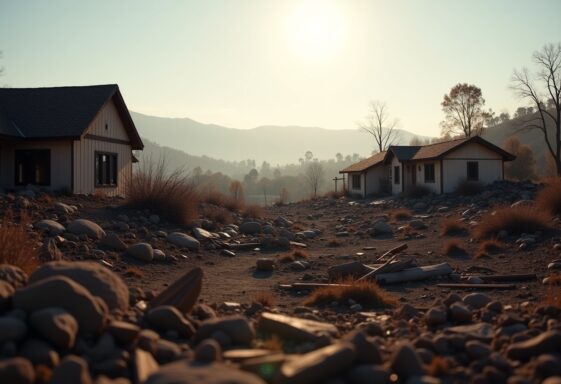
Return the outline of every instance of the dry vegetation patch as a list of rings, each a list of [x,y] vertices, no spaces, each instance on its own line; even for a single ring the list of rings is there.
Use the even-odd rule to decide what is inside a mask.
[[[264,209],[260,206],[256,204],[248,204],[250,205],[245,205],[242,210],[242,216],[246,218],[259,219],[264,217],[265,213]]]
[[[341,244],[337,239],[333,238],[328,240],[327,245],[329,247],[337,247],[341,246]]]
[[[409,210],[405,208],[400,208],[395,210],[390,213],[390,217],[395,220],[402,221],[411,219],[413,217],[413,213]]]
[[[494,212],[486,215],[482,217],[481,221],[474,229],[473,234],[476,239],[490,239],[496,237],[501,231],[505,231],[510,235],[520,235],[524,233],[530,234],[540,231],[545,231],[551,229],[551,224],[552,216],[548,213],[540,209],[534,207],[524,206],[518,206],[516,207],[505,207],[499,208]]]
[[[478,258],[502,252],[504,248],[504,244],[503,244],[496,239],[489,239],[484,241],[483,241],[480,246],[478,252],[476,256]]]
[[[20,223],[15,223],[13,213],[9,211],[4,214],[0,224],[0,264],[9,264],[14,265],[20,268],[24,271],[29,274],[35,270],[39,266],[38,251],[34,246],[34,241],[29,235],[26,228],[30,223],[30,219],[26,214],[22,213],[20,219]]]
[[[225,225],[226,224],[230,224],[234,222],[234,219],[231,212],[225,208],[219,206],[211,205],[205,205],[201,208],[202,212],[202,215],[206,218],[212,221],[212,222]]]
[[[547,185],[539,192],[536,198],[536,203],[537,207],[556,216],[561,215],[561,180],[557,178],[553,179],[546,181]]]
[[[442,250],[444,255],[449,256],[463,256],[467,255],[467,252],[463,245],[461,241],[457,239],[452,239],[447,241],[443,244],[443,248]]]
[[[308,259],[309,255],[305,252],[300,250],[297,250],[292,253],[283,254],[278,256],[278,261],[281,263],[287,263],[292,262],[298,259]]]
[[[275,304],[275,299],[273,295],[270,291],[259,291],[254,295],[253,302],[260,304],[264,307],[273,307]]]
[[[447,218],[442,220],[440,224],[440,234],[443,236],[459,236],[467,234],[467,226],[461,222],[456,219],[451,218]]]
[[[338,284],[319,288],[313,291],[308,299],[304,303],[305,305],[312,306],[314,305],[325,306],[335,302],[347,304],[349,300],[353,301],[364,306],[376,308],[394,307],[397,303],[397,299],[393,296],[380,288],[377,283],[366,280],[356,281],[358,280],[343,280]]]
[[[126,268],[125,273],[126,276],[137,278],[141,278],[144,277],[144,272],[137,267],[131,266],[130,266]]]

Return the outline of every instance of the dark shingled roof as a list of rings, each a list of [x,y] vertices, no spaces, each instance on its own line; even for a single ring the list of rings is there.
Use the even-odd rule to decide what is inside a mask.
[[[133,149],[143,149],[143,144],[116,84],[108,85],[40,88],[0,88],[0,135],[20,139],[79,139],[94,119],[97,114],[107,101],[113,99],[124,126],[127,131]]]
[[[340,171],[339,173],[345,173],[360,172],[365,170],[380,163],[384,160],[386,152],[385,151],[376,154],[372,156],[357,163],[353,164],[346,168]]]

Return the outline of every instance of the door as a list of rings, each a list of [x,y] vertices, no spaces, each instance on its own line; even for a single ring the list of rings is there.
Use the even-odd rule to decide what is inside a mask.
[[[42,186],[50,186],[50,172],[51,168],[50,149],[34,149],[32,150],[15,150],[15,186],[24,186],[30,184]]]

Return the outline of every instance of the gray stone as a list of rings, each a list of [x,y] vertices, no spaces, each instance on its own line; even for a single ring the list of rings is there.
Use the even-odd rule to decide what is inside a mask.
[[[78,331],[78,324],[72,315],[63,309],[59,308],[46,308],[41,310],[33,312],[30,317],[29,322],[32,328],[40,335],[58,348],[66,350],[74,346],[75,339]]]
[[[145,383],[149,376],[153,374],[158,371],[159,367],[158,363],[154,359],[151,353],[145,351],[137,348],[134,353],[135,382],[141,383]]]
[[[92,380],[88,368],[87,362],[81,357],[74,355],[67,355],[53,371],[51,378],[50,384],[91,384]]]
[[[154,261],[165,261],[166,259],[166,255],[162,250],[158,249],[154,249],[153,251]]]
[[[391,359],[390,365],[393,372],[395,372],[402,381],[412,377],[418,376],[422,376],[424,372],[422,362],[412,346],[408,343],[404,343],[397,348]]]
[[[297,358],[286,362],[282,367],[279,383],[284,384],[306,384],[314,382],[322,382],[350,368],[356,355],[353,345],[349,343],[336,343],[316,350],[300,356]]]
[[[213,339],[204,339],[195,349],[195,360],[202,362],[213,362],[221,360],[221,348],[219,343]]]
[[[153,249],[151,245],[147,243],[138,243],[133,245],[132,245],[127,248],[126,253],[136,259],[147,262],[153,261],[154,258]]]
[[[138,336],[140,331],[140,327],[134,324],[122,321],[117,320],[113,320],[109,325],[108,332],[119,342],[123,344],[129,344],[135,340]]]
[[[184,233],[178,232],[173,232],[167,235],[167,240],[171,243],[181,248],[184,248],[190,250],[198,250],[200,246],[200,242],[196,239]]]
[[[107,317],[108,311],[106,304],[101,300],[97,299],[83,286],[64,276],[54,276],[36,282],[25,287],[17,290],[13,297],[14,307],[30,312],[52,307],[60,307],[70,312],[79,323],[79,333],[97,333],[101,331],[105,325]]]
[[[91,238],[100,240],[102,238],[106,235],[104,230],[97,224],[89,220],[83,219],[76,219],[68,224],[68,231],[76,235],[86,235]]]
[[[162,305],[152,309],[147,313],[146,318],[150,325],[161,331],[173,330],[183,337],[190,338],[195,332],[193,326],[175,307],[168,305]]]
[[[4,316],[0,318],[0,345],[7,342],[14,341],[18,341],[22,339],[26,336],[27,332],[27,327],[24,321],[20,320],[19,318],[13,317]]]
[[[183,360],[163,366],[156,372],[149,376],[147,380],[144,384],[198,384],[202,383],[209,384],[265,384],[265,382],[257,376],[251,373],[245,372],[220,363],[215,363],[205,364],[197,362],[191,362]]]
[[[75,262],[59,261],[44,264],[31,275],[29,281],[33,283],[55,276],[64,276],[70,279],[84,287],[93,295],[102,299],[110,310],[117,309],[124,311],[128,310],[129,306],[129,289],[122,279],[118,275],[102,265],[95,262]]]
[[[239,229],[241,233],[246,234],[255,234],[261,232],[261,224],[257,222],[245,222],[240,225]]]
[[[528,340],[523,341],[511,344],[507,349],[506,356],[509,358],[514,360],[525,361],[535,356],[548,353],[557,353],[560,351],[561,339],[561,332],[557,331],[546,331],[535,337]]]
[[[127,249],[127,245],[123,242],[117,234],[113,233],[109,233],[99,242],[99,246],[108,248],[115,251],[123,251]]]
[[[35,373],[33,365],[26,359],[19,357],[8,359],[0,360],[0,383],[13,384],[33,384],[35,381]]]
[[[264,312],[259,320],[258,325],[259,330],[278,335],[283,338],[300,341],[316,341],[325,336],[332,337],[338,335],[338,330],[333,324],[304,319],[266,312]]]
[[[47,231],[51,236],[58,235],[59,235],[65,232],[65,227],[59,223],[54,220],[46,219],[42,220],[41,220],[34,224],[35,229],[43,230]]]
[[[195,339],[199,341],[209,338],[216,332],[220,331],[229,336],[234,344],[249,345],[253,340],[255,336],[255,332],[250,322],[245,317],[234,315],[235,316],[230,316],[219,318],[208,319],[202,322],[195,335]]]
[[[487,295],[480,293],[472,293],[467,295],[463,298],[463,302],[469,306],[473,308],[478,309],[485,307],[492,300]]]
[[[361,330],[357,330],[350,333],[344,336],[343,340],[348,342],[352,344],[355,348],[356,352],[356,362],[360,363],[371,364],[382,364],[382,359],[381,352],[378,346],[367,338],[365,331]]]

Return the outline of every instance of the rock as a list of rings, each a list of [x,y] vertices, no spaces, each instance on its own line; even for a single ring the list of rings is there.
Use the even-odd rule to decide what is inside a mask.
[[[154,249],[153,251],[154,261],[165,261],[166,259],[166,255],[162,250],[158,249]]]
[[[89,220],[83,219],[76,219],[68,224],[68,231],[76,235],[86,235],[91,238],[98,240],[102,238],[106,235],[104,230],[100,226],[93,222]]]
[[[540,377],[561,376],[561,360],[559,356],[554,354],[542,354],[537,357],[535,361],[534,377]]]
[[[59,261],[44,264],[30,276],[30,283],[34,283],[55,276],[64,276],[71,279],[75,282],[86,288],[91,294],[102,299],[110,310],[117,309],[124,311],[128,310],[129,306],[129,289],[122,279],[115,273],[101,265],[95,262],[73,262]]]
[[[385,384],[390,383],[390,376],[388,372],[384,370],[381,366],[362,364],[364,365],[355,365],[350,371],[348,376],[351,384],[369,384],[373,383],[380,384]]]
[[[414,307],[409,304],[404,304],[395,312],[395,316],[398,318],[407,320],[420,316],[420,312]]]
[[[464,323],[471,322],[473,315],[471,310],[465,305],[461,302],[456,302],[451,304],[449,308],[450,312],[450,317],[453,322]]]
[[[208,319],[202,322],[196,333],[195,338],[198,342],[211,337],[214,333],[219,331],[222,332],[230,337],[232,342],[236,344],[249,345],[255,336],[255,332],[251,324],[245,317],[234,315],[235,316],[230,316],[219,318]]]
[[[67,310],[77,320],[80,333],[98,333],[104,326],[106,321],[108,310],[104,302],[95,298],[85,287],[64,276],[54,276],[33,283],[23,288],[18,289],[13,297],[14,307],[30,312],[52,307],[60,307]]]
[[[109,325],[108,332],[114,337],[116,341],[121,343],[127,345],[133,342],[137,338],[140,331],[140,327],[134,324],[122,321],[117,320],[113,320]]]
[[[561,332],[557,331],[546,331],[535,337],[528,340],[523,341],[511,344],[507,349],[506,354],[507,357],[514,360],[525,361],[535,356],[548,353],[559,353],[561,350]]]
[[[55,202],[53,206],[56,213],[68,215],[73,213],[77,210],[75,208],[71,206],[61,202]]]
[[[210,239],[215,237],[213,234],[206,230],[201,228],[196,227],[192,229],[192,232],[196,239],[201,240],[206,239]]]
[[[542,384],[561,384],[561,376],[551,376],[553,377],[549,377],[542,382]],[[510,381],[509,382],[510,384]]]
[[[199,249],[201,243],[196,239],[184,233],[178,232],[175,232],[168,234],[167,239],[169,242],[179,247],[194,251]]]
[[[13,287],[17,289],[17,288],[27,284],[28,278],[27,274],[20,268],[16,266],[8,264],[0,264],[0,280],[5,281]]]
[[[124,251],[127,249],[127,245],[123,242],[117,234],[113,233],[109,233],[99,242],[99,246],[107,248],[116,251]]]
[[[256,375],[236,369],[220,363],[203,364],[196,362],[191,362],[184,360],[165,365],[156,372],[151,375],[144,384],[198,384],[202,383],[209,384],[265,384],[265,382]]]
[[[473,360],[477,360],[482,359],[487,357],[491,354],[492,350],[488,345],[476,340],[471,340],[466,342],[465,346],[468,356]]]
[[[35,381],[35,373],[33,365],[26,359],[19,357],[4,360],[0,360],[0,383],[13,384],[33,384]]]
[[[46,219],[42,220],[41,220],[34,224],[34,227],[37,229],[47,231],[51,236],[60,235],[65,232],[65,227],[61,224],[54,220]]]
[[[494,333],[494,329],[492,325],[488,323],[483,322],[479,322],[474,324],[451,327],[446,328],[446,332],[459,334],[467,336],[471,338],[482,340],[489,341],[493,338]]]
[[[154,224],[158,224],[160,221],[160,217],[158,215],[154,214],[152,214],[151,216],[150,214],[149,221]]]
[[[446,311],[441,308],[437,307],[434,307],[429,309],[425,315],[425,318],[427,325],[431,326],[435,326],[440,325],[446,322],[447,320],[447,316]]]
[[[174,282],[163,291],[150,301],[150,306],[154,307],[162,305],[172,305],[184,313],[190,312],[197,300],[202,288],[202,284],[203,272],[201,268],[197,267],[189,271]]]
[[[74,355],[67,355],[53,371],[50,384],[91,384],[92,380],[88,368],[87,362],[81,357]]]
[[[7,309],[11,306],[11,298],[13,295],[15,291],[12,285],[7,282],[3,280],[0,280],[0,311],[3,311]]]
[[[352,364],[356,353],[353,346],[348,343],[337,343],[308,353],[297,358],[286,362],[282,367],[279,383],[304,384],[315,382],[322,382],[348,369]]]
[[[485,307],[491,300],[487,295],[480,293],[472,293],[467,295],[463,298],[463,302],[469,306],[475,309],[479,309]]]
[[[332,337],[338,335],[338,330],[333,324],[304,319],[266,312],[264,312],[259,320],[258,325],[259,330],[278,335],[283,338],[300,341],[316,341],[322,337],[327,336]]]
[[[427,226],[422,220],[418,219],[414,219],[409,222],[409,226],[416,230],[420,230],[428,228],[427,227]]]
[[[275,267],[275,263],[274,259],[268,258],[258,258],[256,261],[256,269],[260,271],[273,271]]]
[[[158,363],[154,359],[150,353],[138,348],[136,348],[134,352],[134,363],[135,373],[134,378],[136,383],[143,383],[153,374],[158,371],[159,367]]]
[[[179,345],[173,342],[162,339],[157,340],[153,354],[156,359],[159,363],[164,364],[177,360],[182,356],[182,350]]]
[[[371,364],[382,364],[382,358],[380,350],[376,344],[368,339],[364,330],[358,330],[350,333],[344,336],[343,340],[348,342],[352,344],[356,351],[356,362],[360,363]]]
[[[255,234],[261,232],[261,224],[257,222],[245,222],[240,225],[239,229],[242,234]]]
[[[7,342],[13,341],[17,341],[21,340],[26,336],[27,332],[27,327],[25,322],[15,317],[4,316],[0,318],[0,345]]]
[[[137,243],[127,248],[126,253],[134,258],[139,260],[148,262],[153,261],[154,258],[153,249],[151,245],[147,243]]]
[[[393,230],[391,226],[389,225],[387,221],[383,220],[377,220],[373,225],[371,229],[372,234],[376,236],[377,235],[384,235],[393,234]]]
[[[195,349],[195,360],[198,361],[207,363],[221,360],[221,348],[219,343],[213,339],[204,339]]]
[[[75,339],[78,331],[78,324],[72,315],[63,309],[59,308],[46,308],[32,313],[29,319],[29,322],[31,326],[38,334],[58,348],[63,350],[67,350],[74,346]]]
[[[63,260],[63,255],[57,246],[55,240],[52,238],[48,238],[43,244],[39,252],[38,258],[43,262],[58,261]]]
[[[19,350],[19,354],[23,357],[29,360],[35,366],[39,365],[43,365],[48,367],[53,368],[59,364],[60,357],[56,351],[47,343],[41,340],[37,339],[26,339]]]
[[[146,316],[146,320],[154,327],[159,330],[164,331],[173,330],[183,337],[189,338],[196,332],[191,324],[175,307],[167,305],[163,305],[154,308],[149,311]]]
[[[424,371],[422,363],[411,344],[405,343],[400,345],[392,356],[390,364],[392,371],[396,373],[401,381],[403,381],[409,378],[417,376],[422,376]]]

